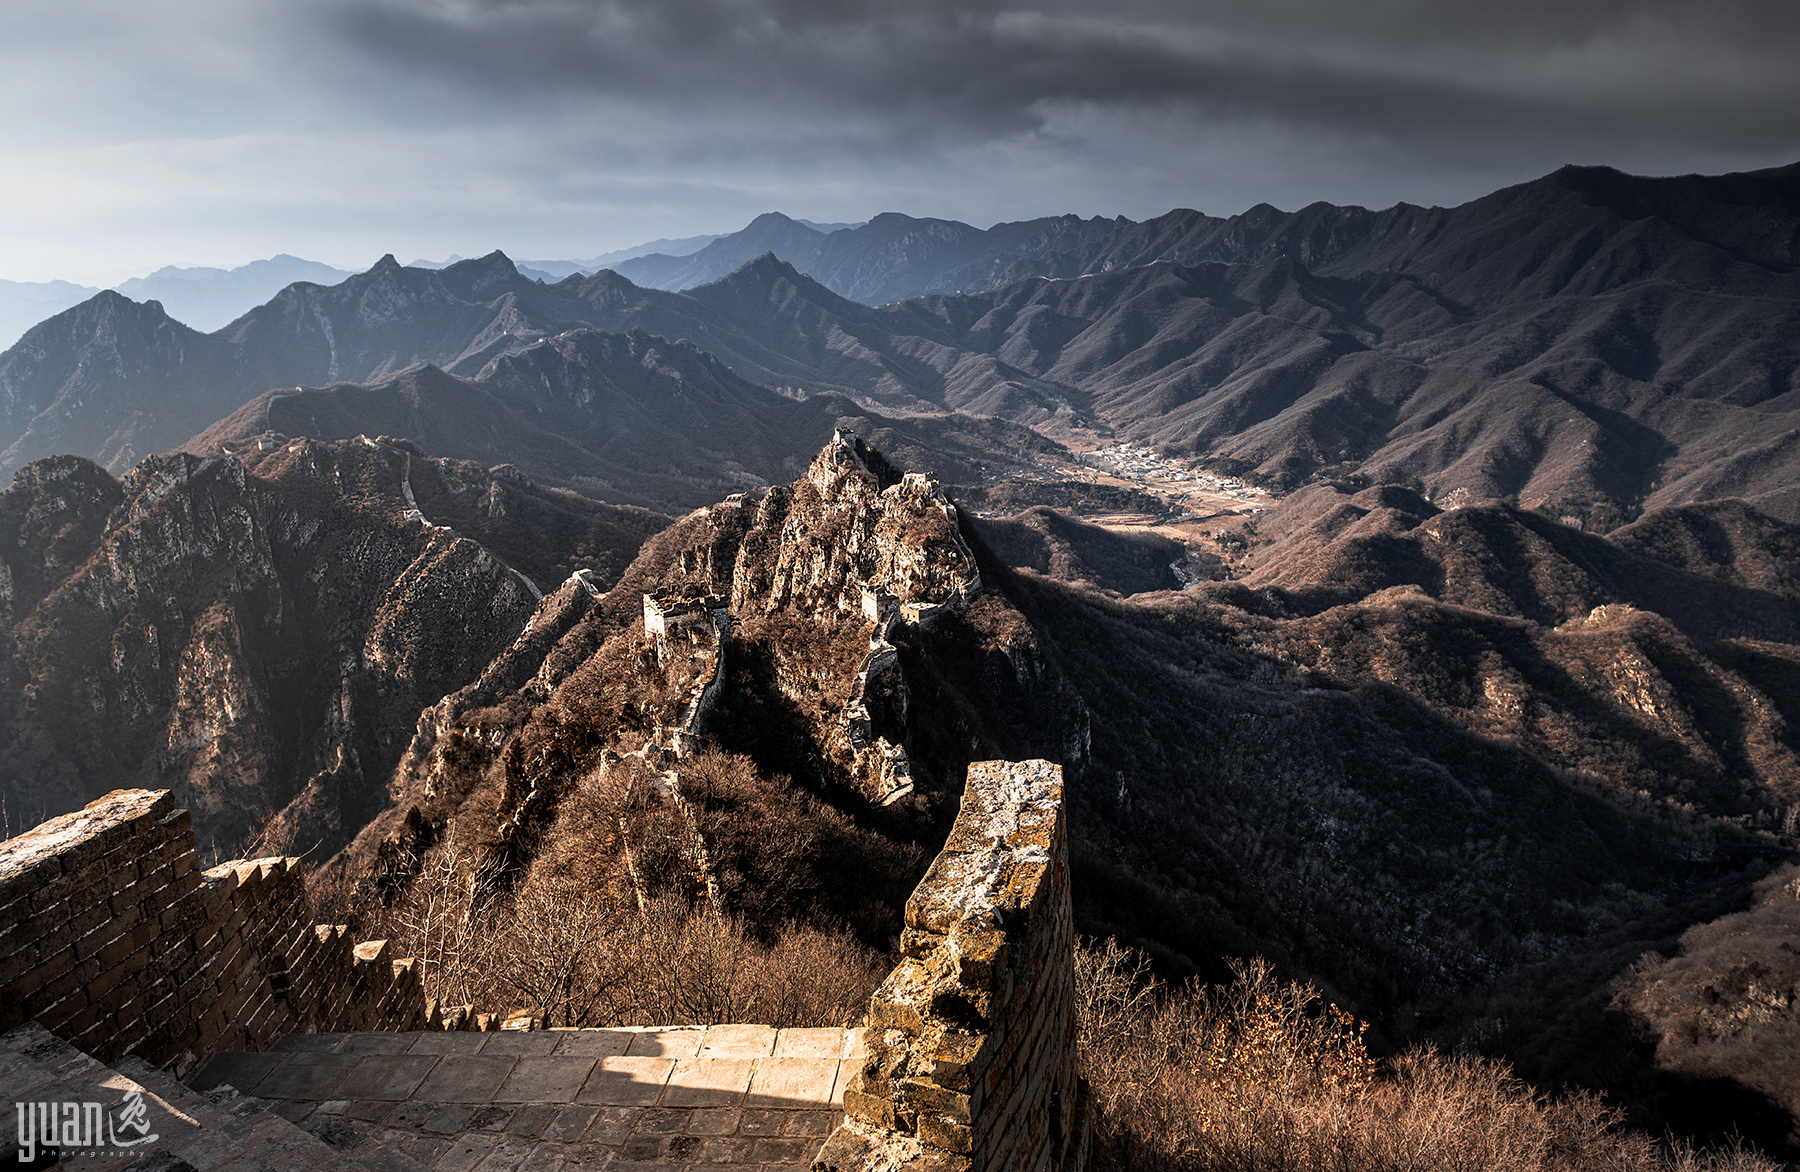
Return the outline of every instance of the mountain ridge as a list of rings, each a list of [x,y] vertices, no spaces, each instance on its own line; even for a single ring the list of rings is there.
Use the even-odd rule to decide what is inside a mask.
[[[646,331],[703,347],[747,380],[796,396],[831,390],[886,413],[958,413],[1001,417],[1084,446],[1118,435],[1181,456],[1251,470],[1266,483],[1290,487],[1333,474],[1422,483],[1440,505],[1509,498],[1556,511],[1628,515],[1661,505],[1739,495],[1780,516],[1800,516],[1800,274],[1788,265],[1800,232],[1800,184],[1790,168],[1754,175],[1646,181],[1599,169],[1570,168],[1454,208],[1257,208],[1226,221],[1181,211],[1143,225],[1105,222],[1102,242],[1084,252],[1043,253],[1041,272],[984,292],[935,294],[872,307],[838,293],[768,249],[684,293],[642,288],[612,271],[547,284],[526,277],[500,252],[435,271],[402,268],[392,257],[334,287],[296,284],[210,338],[148,355],[138,364],[86,361],[69,320],[0,357],[0,385],[15,401],[10,426],[40,418],[43,436],[9,441],[13,463],[55,451],[47,435],[70,429],[121,471],[131,453],[174,446],[204,426],[155,428],[134,385],[185,379],[216,417],[267,388],[379,381],[420,362],[474,378],[494,359],[576,328]],[[902,273],[931,248],[906,242],[922,222],[889,213],[829,237],[903,242],[883,273]],[[201,386],[177,351],[205,357],[224,386]],[[56,403],[98,417],[85,432],[46,408]],[[23,351],[61,354],[27,380]],[[779,230],[813,231],[773,213],[761,220]],[[1041,235],[1047,220],[989,230]],[[113,438],[115,416],[140,439]],[[1086,234],[1098,221],[1068,222]]]

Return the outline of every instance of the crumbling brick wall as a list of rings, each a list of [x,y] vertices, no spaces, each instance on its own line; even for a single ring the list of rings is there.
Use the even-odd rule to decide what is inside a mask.
[[[0,844],[0,1033],[34,1017],[47,1029],[104,1062],[131,1053],[183,1075],[220,1049],[262,1049],[286,1033],[346,1029],[419,1029],[429,1023],[419,974],[411,961],[388,961],[383,942],[355,946],[342,928],[312,925],[297,859],[238,861],[200,871],[189,812],[176,809],[168,791],[119,790]]]
[[[1085,1096],[1078,1075],[1068,851],[1060,766],[1035,760],[971,764],[959,814],[949,840],[906,905],[902,961],[872,998],[864,1036],[867,1058],[845,1090],[846,1123],[828,1140],[814,1167],[829,1172],[906,1168],[979,1172],[1074,1172],[1086,1162]]]

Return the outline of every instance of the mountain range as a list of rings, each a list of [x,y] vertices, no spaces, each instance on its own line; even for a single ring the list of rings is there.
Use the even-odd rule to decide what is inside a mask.
[[[984,287],[981,281],[1018,260],[1077,248],[1130,222],[1064,216],[997,224],[985,231],[960,222],[884,213],[856,226],[820,226],[768,212],[737,233],[717,238],[689,255],[643,255],[613,266],[621,275],[644,287],[679,290],[718,280],[763,253],[770,253],[844,297],[872,306],[936,292],[957,292]]]
[[[7,704],[0,718],[7,749],[0,784],[7,808],[25,813],[82,804],[96,778],[177,791],[196,816],[205,846],[229,845],[270,813],[287,810],[313,842],[344,839],[380,810],[391,773],[422,709],[472,678],[509,644],[543,594],[579,571],[594,590],[608,588],[666,517],[540,488],[515,470],[428,458],[405,444],[360,440],[328,445],[297,439],[247,464],[178,454],[144,460],[120,480],[79,456],[32,463],[0,500],[0,530],[6,533]]]
[[[1078,931],[1142,947],[1167,977],[1224,975],[1224,957],[1262,955],[1368,1021],[1378,1050],[1420,1042],[1506,1058],[1537,1084],[1606,1090],[1638,1125],[1698,1136],[1732,1125],[1771,1152],[1800,1153],[1790,1059],[1800,1008],[1792,982],[1800,801],[1800,167],[1742,175],[1651,180],[1574,167],[1456,208],[1259,208],[1224,221],[1181,210],[1145,224],[1065,218],[990,229],[888,216],[828,232],[777,216],[697,248],[546,283],[496,253],[433,270],[382,261],[333,285],[296,282],[210,334],[110,290],[45,320],[0,358],[0,626],[0,798],[29,821],[123,784],[175,787],[209,848],[257,838],[327,858],[339,888],[398,899],[428,857],[463,859],[488,899],[552,866],[628,898],[707,899],[750,920],[841,924],[871,948],[889,948],[918,870],[942,845],[971,759],[1047,756],[1066,772]],[[1204,531],[1155,527],[1148,482],[1102,495],[1147,524],[1101,528],[1058,506],[1073,447],[1125,440],[1272,490]],[[692,781],[689,808],[657,796]]]
[[[614,502],[682,511],[790,477],[809,460],[815,437],[840,427],[855,429],[923,468],[954,482],[975,482],[995,452],[1053,453],[1056,445],[1020,425],[969,416],[885,416],[833,392],[793,400],[744,381],[706,352],[633,329],[622,334],[579,329],[490,360],[474,378],[455,376],[432,366],[414,367],[373,386],[357,384],[265,393],[182,445],[186,450],[236,456],[296,435],[328,440],[371,434],[402,435],[430,451],[486,464],[513,463],[539,480]]]
[[[1799,176],[1794,168],[1736,176],[1649,181],[1597,169],[1572,168],[1454,209],[1259,208],[1225,221],[1179,211],[1147,224],[1041,220],[1028,236],[1066,229],[1072,239],[990,276],[988,291],[923,296],[875,307],[850,299],[767,252],[683,293],[643,287],[610,270],[542,285],[496,254],[431,273],[384,261],[335,287],[296,284],[213,335],[198,335],[150,309],[96,298],[42,324],[0,359],[2,467],[57,451],[84,451],[120,471],[146,452],[168,449],[270,388],[377,382],[420,362],[474,378],[495,358],[575,329],[634,330],[694,343],[747,380],[794,396],[834,390],[878,411],[998,416],[1070,442],[1125,437],[1286,486],[1347,474],[1420,483],[1439,504],[1508,498],[1577,515],[1740,495],[1778,516],[1796,516],[1800,427],[1794,381],[1800,367]],[[855,292],[940,269],[935,232],[885,216],[831,235]],[[802,224],[763,217],[771,231],[813,233]],[[699,264],[728,237],[682,259]]]

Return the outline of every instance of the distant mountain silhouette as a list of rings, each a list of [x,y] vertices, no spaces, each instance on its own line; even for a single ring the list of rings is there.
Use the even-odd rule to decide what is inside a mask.
[[[827,235],[777,212],[760,215],[741,231],[717,238],[689,255],[652,254],[630,259],[613,267],[621,274],[644,287],[677,290],[714,281],[764,253],[771,253],[780,258],[811,263]]]
[[[9,347],[32,326],[48,317],[91,297],[100,290],[59,280],[46,282],[20,282],[0,280],[0,346]]]
[[[561,260],[526,260],[518,262],[522,270],[527,267],[550,274],[556,281],[572,275],[590,275],[600,270],[636,258],[658,253],[671,258],[686,257],[721,237],[721,233],[674,239],[664,238],[601,254],[585,259]],[[828,232],[854,224],[821,225],[802,220],[797,222],[819,231]],[[447,267],[442,264],[422,267]]]
[[[1123,222],[1065,216],[998,224],[985,231],[960,222],[885,213],[857,226],[815,225],[767,212],[738,233],[721,237],[689,256],[648,255],[618,264],[615,270],[641,286],[671,290],[688,289],[723,277],[750,260],[769,252],[843,297],[874,305],[935,292],[953,292],[982,287],[980,282],[1020,259],[1072,248],[1102,237]]]
[[[333,284],[353,274],[329,265],[282,254],[231,269],[166,266],[142,278],[132,278],[114,287],[116,291],[136,301],[158,300],[172,317],[200,331],[216,330],[296,281]]]

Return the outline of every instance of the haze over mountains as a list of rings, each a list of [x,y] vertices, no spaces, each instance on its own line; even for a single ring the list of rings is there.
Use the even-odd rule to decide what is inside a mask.
[[[661,239],[606,253],[584,260],[522,261],[520,267],[553,275],[556,280],[576,274],[591,275],[604,268],[616,267],[623,262],[646,257],[665,262],[690,256],[716,241],[744,237],[755,231],[757,222],[767,217],[759,217],[758,221],[738,233],[705,235],[676,239]],[[787,217],[776,214],[778,219],[822,235],[828,235],[836,231],[860,228],[862,224],[836,223],[820,223],[803,219],[789,221]],[[740,243],[729,250],[747,257],[759,254]]]
[[[739,232],[715,240],[688,256],[649,255],[622,262],[615,270],[641,286],[674,290],[685,289],[719,279],[764,253],[771,253],[840,295],[872,306],[935,292],[954,292],[985,287],[982,279],[1019,259],[1069,249],[1129,222],[1064,216],[996,225],[984,231],[959,222],[884,213],[859,226],[828,230],[775,213],[766,213]]]
[[[282,254],[269,259],[256,261],[232,269],[164,267],[144,278],[132,278],[114,286],[114,291],[139,302],[158,300],[172,317],[203,332],[218,329],[241,315],[247,307],[261,303],[295,281],[334,285],[352,274],[325,264]]]
[[[10,345],[33,325],[92,296],[97,289],[60,280],[46,282],[0,281],[0,339]]]
[[[230,269],[166,266],[143,277],[130,278],[113,287],[115,291],[138,302],[159,301],[175,319],[203,331],[217,329],[296,281],[335,283],[352,274],[332,266],[283,254]],[[94,296],[100,290],[63,281],[30,283],[0,281],[0,339],[10,344],[34,324],[53,314]]]

